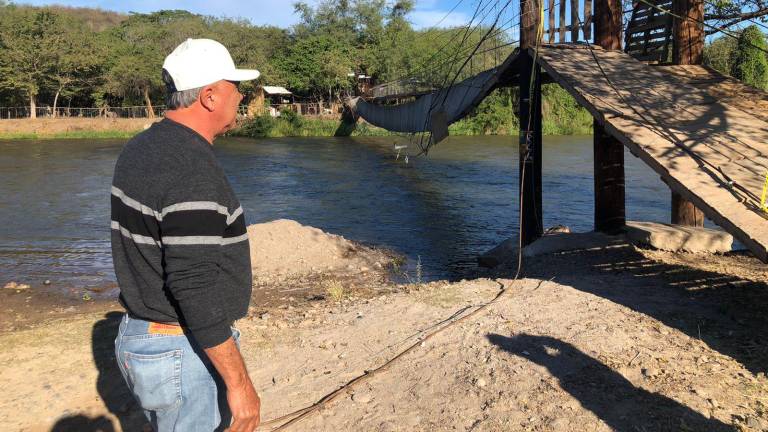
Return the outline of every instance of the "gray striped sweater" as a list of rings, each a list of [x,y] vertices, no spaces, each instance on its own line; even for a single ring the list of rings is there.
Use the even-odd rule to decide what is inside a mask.
[[[180,322],[203,349],[218,345],[231,336],[230,324],[247,313],[252,280],[247,232],[243,211],[208,142],[193,130],[165,118],[133,138],[125,146],[116,163],[111,196],[111,237],[114,266],[120,290],[120,300],[129,313],[137,318],[159,322]]]

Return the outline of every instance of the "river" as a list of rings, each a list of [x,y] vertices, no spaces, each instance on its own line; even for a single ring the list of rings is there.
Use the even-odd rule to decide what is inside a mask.
[[[415,146],[402,150],[398,159],[393,144],[408,144],[402,138],[383,138],[309,138],[253,139],[225,138],[216,141],[215,150],[246,212],[248,224],[283,218],[290,219],[359,241],[389,248],[407,255],[412,266],[420,261],[425,279],[459,278],[474,266],[476,256],[517,232],[517,137],[452,137],[432,149],[427,156],[415,156]],[[109,193],[114,163],[125,140],[25,140],[0,142],[0,283],[16,281],[38,286],[48,279],[53,289],[60,290],[114,286],[109,240]],[[544,138],[543,185],[543,214],[545,228],[560,223],[576,231],[590,231],[593,220],[592,136],[550,136]],[[627,213],[629,220],[669,221],[669,191],[656,175],[639,160],[626,153]],[[411,152],[406,164],[403,152]]]

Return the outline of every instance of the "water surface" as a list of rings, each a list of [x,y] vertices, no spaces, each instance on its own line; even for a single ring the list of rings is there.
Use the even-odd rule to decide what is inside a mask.
[[[437,146],[426,156],[413,157],[417,149],[411,148],[408,163],[397,156],[392,144],[408,143],[398,138],[290,138],[257,140],[228,138],[217,141],[214,148],[244,208],[249,224],[282,218],[291,219],[358,241],[388,247],[408,256],[410,263],[421,262],[425,279],[460,278],[474,266],[475,257],[517,232],[517,137],[452,137]],[[109,193],[114,163],[125,140],[49,140],[0,142],[0,283],[15,280],[38,285],[48,278],[60,289],[114,285],[109,243]],[[543,212],[545,227],[563,223],[576,231],[592,230],[593,218],[592,136],[544,137]],[[670,209],[668,188],[641,161],[626,153],[627,209],[628,219],[668,222]]]

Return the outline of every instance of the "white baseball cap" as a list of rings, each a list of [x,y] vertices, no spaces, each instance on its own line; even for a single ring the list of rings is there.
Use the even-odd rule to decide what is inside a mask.
[[[214,83],[220,80],[239,81],[253,80],[260,76],[260,71],[253,69],[237,69],[226,47],[219,42],[209,39],[194,39],[190,38],[179,45],[164,59],[163,68],[172,80],[176,91],[182,91],[197,88]]]

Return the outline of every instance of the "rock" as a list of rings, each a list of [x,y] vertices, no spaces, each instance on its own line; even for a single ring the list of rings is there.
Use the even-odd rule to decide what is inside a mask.
[[[561,224],[559,224],[545,230],[544,233],[545,235],[559,233],[571,233],[571,231],[569,227]]]
[[[269,313],[264,313],[260,315],[260,319],[264,320],[268,320],[271,317]]]
[[[570,422],[565,418],[557,418],[550,423],[550,427],[554,432],[563,431],[569,431],[570,429]]]
[[[368,393],[356,393],[352,395],[352,400],[358,403],[362,403],[365,404],[369,403],[372,399],[371,395]]]
[[[50,285],[51,283],[51,281],[46,279],[43,283],[45,285]]]
[[[628,221],[626,225],[627,238],[634,243],[650,246],[662,250],[675,252],[682,251],[693,253],[724,253],[732,250],[733,236],[723,231],[700,227],[695,227],[649,222]]]
[[[277,320],[273,322],[273,325],[279,329],[283,329],[289,326],[288,325],[286,322],[285,322],[281,320]]]
[[[380,270],[384,267],[383,266],[380,262],[375,262],[373,265],[374,268],[378,270]]]
[[[481,255],[477,259],[478,266],[492,268],[510,260],[517,254],[518,238],[511,238],[506,240],[497,246]]]
[[[718,408],[719,406],[719,404],[717,400],[713,398],[708,399],[708,401],[711,404],[712,408]]]
[[[18,285],[16,282],[12,281],[8,283],[3,287],[6,289],[16,289]]]
[[[692,391],[699,396],[705,399],[708,397],[708,393],[707,392],[700,388],[693,388]]]
[[[482,388],[486,386],[487,384],[487,382],[482,378],[478,378],[475,383],[477,386]]]
[[[651,367],[647,367],[649,368],[643,368],[642,371],[643,375],[648,378],[652,378],[657,376],[660,374],[659,373],[658,369]]]
[[[751,416],[747,418],[746,422],[746,426],[747,426],[752,429],[757,430],[764,430],[765,422],[763,422],[759,419]]]

